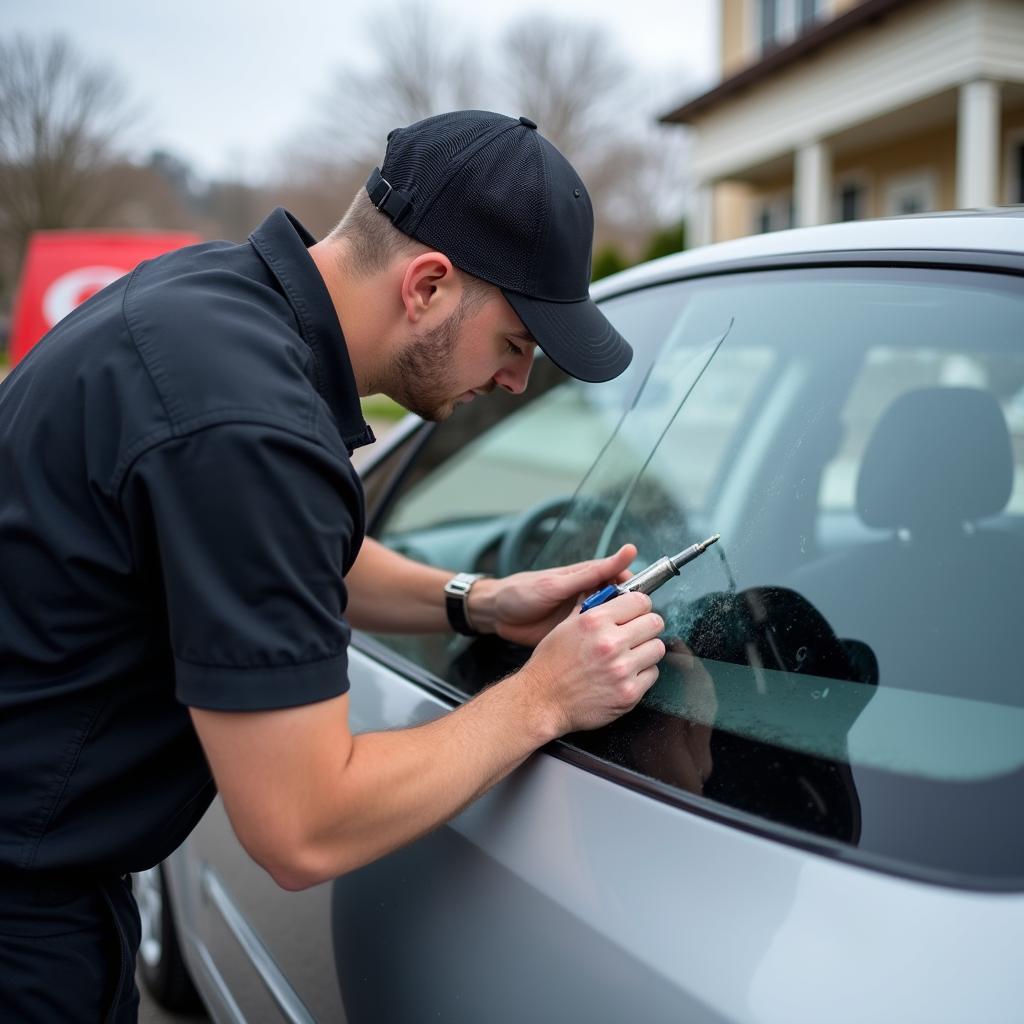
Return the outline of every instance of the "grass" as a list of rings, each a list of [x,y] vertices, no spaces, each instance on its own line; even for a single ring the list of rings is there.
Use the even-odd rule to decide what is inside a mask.
[[[403,417],[408,413],[405,409],[386,396],[377,394],[361,399],[361,405],[364,418],[390,421],[395,422]]]

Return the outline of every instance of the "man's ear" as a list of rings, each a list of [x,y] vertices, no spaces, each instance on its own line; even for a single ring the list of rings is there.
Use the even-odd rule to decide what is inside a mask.
[[[407,264],[402,283],[401,297],[409,322],[416,323],[429,313],[447,315],[449,305],[453,311],[458,299],[459,289],[454,268],[449,259],[442,253],[432,251],[418,255]]]

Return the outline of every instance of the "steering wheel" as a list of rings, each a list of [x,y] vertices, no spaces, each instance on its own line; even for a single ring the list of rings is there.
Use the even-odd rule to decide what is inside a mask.
[[[615,503],[605,498],[593,496],[564,495],[542,501],[524,511],[514,522],[501,541],[496,558],[496,573],[505,576],[528,568],[544,545],[558,528],[563,533],[567,548],[591,524],[600,525],[594,536],[594,545],[615,511]],[[595,551],[567,552],[564,562],[593,557]],[[645,534],[644,528],[634,523],[630,529],[638,541]],[[571,519],[563,522],[563,516],[571,507],[575,513]],[[625,516],[619,526],[620,531],[624,523],[633,523]]]
[[[572,503],[572,495],[563,495],[544,500],[527,509],[513,523],[503,538],[498,549],[496,564],[497,575],[503,577],[527,568],[543,545],[553,533],[561,518]]]

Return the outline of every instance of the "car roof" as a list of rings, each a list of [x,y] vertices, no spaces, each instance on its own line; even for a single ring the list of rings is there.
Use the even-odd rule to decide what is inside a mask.
[[[601,298],[613,293],[699,272],[705,267],[743,261],[827,252],[934,250],[1002,252],[1024,255],[1024,206],[988,210],[955,211],[841,223],[760,234],[692,249],[642,264],[597,282],[593,289],[594,298]]]

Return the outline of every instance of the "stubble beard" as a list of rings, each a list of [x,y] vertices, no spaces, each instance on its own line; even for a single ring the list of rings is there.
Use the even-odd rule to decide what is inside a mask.
[[[451,395],[455,385],[453,365],[459,329],[465,317],[461,305],[448,319],[434,328],[414,336],[395,358],[392,368],[392,379],[386,393],[403,407],[429,421],[438,422],[450,416],[455,407],[455,397]]]

